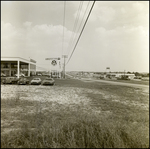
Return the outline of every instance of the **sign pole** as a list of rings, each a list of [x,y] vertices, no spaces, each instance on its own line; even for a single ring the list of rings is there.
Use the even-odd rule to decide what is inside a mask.
[[[57,65],[57,64],[56,60],[60,60],[59,56],[58,58],[45,58],[45,60],[50,60],[50,68],[49,75],[52,76],[51,65],[52,63],[53,66]],[[56,73],[56,75],[58,71],[57,69]],[[52,60],[52,61],[51,62],[51,60]]]
[[[67,58],[67,55],[62,55],[62,58],[64,58],[64,62],[63,71],[63,76],[65,79],[65,58]]]

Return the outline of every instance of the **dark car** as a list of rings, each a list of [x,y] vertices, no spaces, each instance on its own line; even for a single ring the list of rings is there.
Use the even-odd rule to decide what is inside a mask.
[[[1,72],[1,83],[2,85],[4,81],[6,77],[6,75],[5,74]]]
[[[30,84],[33,85],[40,85],[42,81],[40,78],[34,78],[32,79]]]
[[[25,77],[25,76],[22,72],[21,74],[20,72],[19,77]],[[18,74],[15,74],[15,77],[18,77]]]
[[[55,80],[52,78],[47,78],[42,81],[42,85],[55,85]]]
[[[18,85],[24,85],[29,84],[29,80],[26,78],[20,78],[20,80],[18,80]]]
[[[5,84],[17,84],[17,83],[19,79],[15,77],[6,77],[3,81],[2,83]]]

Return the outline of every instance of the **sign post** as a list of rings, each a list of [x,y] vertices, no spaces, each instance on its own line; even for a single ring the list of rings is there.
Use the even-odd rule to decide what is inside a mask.
[[[106,73],[107,75],[107,70],[111,71],[110,70],[110,67],[106,67]]]
[[[52,76],[51,65],[56,66],[57,64],[57,60],[60,60],[59,56],[58,58],[45,58],[45,60],[50,60],[50,76]]]

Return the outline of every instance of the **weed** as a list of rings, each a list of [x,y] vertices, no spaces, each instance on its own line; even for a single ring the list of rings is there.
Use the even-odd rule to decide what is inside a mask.
[[[100,95],[92,93],[85,93],[86,96],[91,99],[89,105],[86,106],[78,104],[75,104],[71,106],[60,104],[56,102],[49,101],[43,102],[37,101],[21,100],[19,93],[15,99],[1,99],[1,108],[2,112],[1,115],[2,123],[1,127],[2,131],[1,138],[1,147],[4,148],[149,148],[149,119],[148,114],[149,114],[147,109],[139,108],[136,106],[128,104],[123,104],[123,102],[114,102],[114,97],[108,96],[111,97],[107,99]],[[129,101],[136,100],[136,98],[140,94],[138,93],[133,96],[126,96],[128,90],[122,96],[120,95],[121,99],[115,99],[118,101]],[[111,91],[111,93],[116,94],[121,94],[125,90],[117,88],[113,89],[107,85],[107,91]],[[140,98],[141,102],[145,100],[145,96],[141,94]],[[93,112],[95,109],[100,112],[95,113]],[[101,90],[105,90],[102,87]],[[117,91],[121,91],[120,93]]]
[[[89,148],[126,148],[135,147],[137,148],[148,147],[147,140],[143,140],[144,136],[140,136],[141,132],[141,126],[139,130],[138,125],[134,126],[136,130],[131,127],[131,128],[124,123],[123,120],[119,119],[120,122],[113,120],[112,116],[107,118],[103,117],[98,117],[91,114],[87,115],[84,112],[83,114],[81,106],[76,113],[70,110],[68,114],[68,109],[65,111],[63,107],[60,106],[60,110],[63,109],[61,113],[56,111],[50,111],[45,114],[45,112],[41,110],[35,110],[36,112],[34,114],[25,116],[24,117],[25,113],[22,113],[20,119],[24,120],[29,123],[22,123],[20,131],[12,131],[11,135],[5,134],[2,135],[1,143],[1,147],[6,148],[14,147],[39,148],[44,148],[42,147],[48,148]],[[40,103],[34,103],[35,109],[40,109]],[[26,106],[28,104],[26,100]],[[20,104],[24,104],[21,101]],[[22,106],[24,105],[19,105]]]

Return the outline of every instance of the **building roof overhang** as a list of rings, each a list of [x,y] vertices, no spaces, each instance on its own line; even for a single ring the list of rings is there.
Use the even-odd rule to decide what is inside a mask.
[[[37,64],[30,61],[23,58],[17,57],[1,57],[1,61],[18,61],[30,64],[36,65]]]

